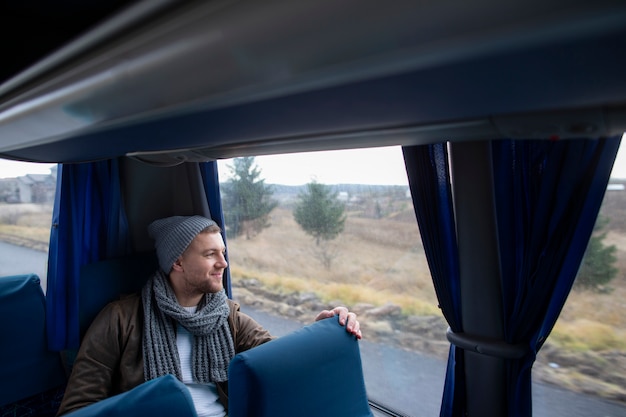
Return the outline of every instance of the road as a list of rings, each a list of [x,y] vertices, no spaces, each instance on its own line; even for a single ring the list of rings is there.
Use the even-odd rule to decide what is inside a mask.
[[[438,416],[445,371],[445,362],[435,358],[377,343],[369,342],[365,334],[365,339],[360,342],[360,346],[367,391],[370,397],[416,417]],[[626,417],[626,406],[542,384],[537,383],[533,384],[533,417]],[[45,290],[47,253],[15,246],[0,242],[0,276],[12,275],[33,272],[39,275]],[[264,325],[273,335],[280,336],[299,328],[302,324],[274,315],[242,306],[242,310]]]
[[[47,262],[47,253],[13,245],[0,241],[0,276],[21,275],[19,274],[33,273],[37,274],[41,280],[44,291],[46,290]]]

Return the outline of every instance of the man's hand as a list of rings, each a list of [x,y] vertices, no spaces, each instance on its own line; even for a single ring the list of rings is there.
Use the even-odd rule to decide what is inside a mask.
[[[357,339],[361,339],[362,337],[360,326],[355,313],[350,312],[346,307],[336,307],[331,310],[324,310],[316,316],[315,321],[317,321],[339,315],[339,323],[347,328],[345,330],[357,337]]]

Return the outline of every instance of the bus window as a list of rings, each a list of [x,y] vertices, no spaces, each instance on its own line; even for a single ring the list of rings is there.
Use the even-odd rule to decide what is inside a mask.
[[[47,256],[54,198],[56,190],[56,164],[42,164],[0,160],[0,277],[31,273],[36,273],[40,277],[42,288],[46,291],[47,263]]]
[[[311,322],[319,311],[337,305],[345,305],[358,314],[364,336],[360,344],[367,390],[370,400],[407,415],[418,416],[439,414],[449,344],[444,337],[447,325],[439,309],[422,245],[410,195],[401,147],[238,158],[219,162],[221,191],[225,220],[234,299],[241,303],[243,311],[256,318],[278,336]]]
[[[412,205],[400,147],[376,149],[251,157],[220,161],[220,186],[225,217],[234,299],[240,302],[243,309],[279,336],[311,321],[318,310],[339,304],[346,305],[359,314],[364,336],[360,344],[368,396],[373,403],[407,416],[439,415],[449,345],[445,336],[447,325],[439,310]],[[606,263],[607,249],[615,256],[613,279],[590,287],[578,283],[570,295],[561,317],[533,367],[533,416],[574,416],[581,410],[588,410],[587,415],[601,409],[607,416],[624,415],[626,396],[626,334],[624,325],[626,286],[626,224],[622,224],[626,202],[626,181],[614,177],[607,192],[593,241],[593,254],[589,250],[585,261],[593,265]],[[328,219],[330,225],[304,221],[303,216]],[[342,215],[331,215],[335,207]]]

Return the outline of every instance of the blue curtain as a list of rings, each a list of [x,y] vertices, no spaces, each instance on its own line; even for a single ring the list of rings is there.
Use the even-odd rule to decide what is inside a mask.
[[[506,140],[493,142],[494,185],[501,258],[503,313],[505,337],[507,343],[529,343],[529,353],[521,360],[507,360],[509,416],[528,416],[532,415],[531,386],[531,369],[536,356],[556,321],[575,279],[599,211],[620,142],[620,137],[593,140],[545,141],[520,141]]]
[[[508,416],[530,416],[532,412],[531,385],[531,369],[537,353],[549,334],[564,304],[573,283],[596,220],[620,141],[619,137],[601,139],[550,141],[503,140],[492,142],[494,189],[501,260],[503,319],[506,342],[513,344],[526,343],[530,348],[526,356],[518,360],[506,360]],[[440,306],[447,321],[455,333],[462,332],[461,301],[459,286],[458,257],[455,235],[454,211],[445,143],[403,148],[408,176],[421,235]],[[463,350],[451,346],[440,416],[465,416],[465,381],[463,371]]]
[[[212,161],[199,164],[201,174],[210,211],[210,216],[220,227],[223,231],[223,237],[227,247],[227,241],[224,217],[221,201],[219,182],[219,178],[217,161]],[[232,289],[230,275],[230,268],[227,268],[224,274],[224,287],[229,298],[232,298]],[[228,251],[226,257],[228,263]]]
[[[121,198],[118,160],[108,160],[92,163],[59,165],[57,176],[57,192],[55,198],[49,251],[47,292],[46,296],[48,341],[50,349],[58,351],[77,348],[79,344],[78,300],[78,285],[81,266],[98,260],[120,256],[130,253],[130,242],[128,234],[128,225]]]
[[[404,147],[403,152],[413,203],[424,248],[440,307],[445,318],[454,332],[462,332],[458,251],[456,238],[454,212],[446,143],[429,145]],[[465,414],[465,383],[463,371],[463,351],[451,345],[449,356],[441,412],[441,416],[460,416]]]

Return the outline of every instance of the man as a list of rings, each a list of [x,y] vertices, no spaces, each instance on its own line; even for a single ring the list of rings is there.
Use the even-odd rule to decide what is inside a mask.
[[[250,317],[239,311],[239,305],[226,297],[221,276],[228,265],[225,258],[225,246],[220,229],[214,221],[200,216],[176,216],[153,221],[147,230],[154,240],[160,268],[142,289],[142,293],[111,303],[102,310],[90,327],[81,344],[58,415],[62,415],[117,394],[131,390],[146,381],[172,373],[188,387],[199,416],[225,416],[227,409],[227,373],[229,362],[235,354],[269,341],[274,337]],[[316,321],[337,315],[347,331],[359,338],[361,334],[356,316],[343,306],[317,314]]]

